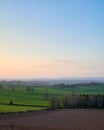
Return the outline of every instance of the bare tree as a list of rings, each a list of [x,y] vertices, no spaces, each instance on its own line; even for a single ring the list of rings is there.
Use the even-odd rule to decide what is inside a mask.
[[[49,96],[49,92],[48,94],[47,88],[43,94],[43,98],[47,99]]]

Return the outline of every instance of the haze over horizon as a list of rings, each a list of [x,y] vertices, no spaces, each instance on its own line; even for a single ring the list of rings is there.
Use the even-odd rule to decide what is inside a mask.
[[[104,77],[104,0],[8,0],[0,0],[0,79],[5,78],[28,78],[47,77],[51,78],[64,77]]]

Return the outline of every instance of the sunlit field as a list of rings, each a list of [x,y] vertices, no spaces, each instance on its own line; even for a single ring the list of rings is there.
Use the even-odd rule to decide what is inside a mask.
[[[93,94],[95,95],[100,94],[104,94],[104,85],[95,85],[93,86],[80,86],[73,88],[66,88],[48,87],[44,87],[40,86],[36,87],[32,87],[32,92],[31,90],[27,90],[27,87],[17,87],[13,89],[14,88],[9,87],[0,89],[0,112],[18,112],[32,110],[41,110],[46,109],[50,106],[50,102],[51,98],[56,97],[61,97],[65,95],[72,94],[70,93],[79,94]],[[12,106],[10,103],[12,100]]]

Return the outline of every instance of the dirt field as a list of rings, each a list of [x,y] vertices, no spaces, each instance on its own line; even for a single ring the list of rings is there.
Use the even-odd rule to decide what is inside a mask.
[[[20,114],[4,115],[0,115],[0,130],[104,130],[104,110],[80,110],[76,109],[78,110],[67,110],[49,111],[36,112]]]

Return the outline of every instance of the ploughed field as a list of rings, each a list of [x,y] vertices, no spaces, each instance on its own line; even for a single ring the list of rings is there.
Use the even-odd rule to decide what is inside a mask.
[[[8,114],[0,115],[0,130],[104,130],[104,110],[94,110],[76,109],[69,109],[71,110],[66,110],[48,111],[40,111],[27,113],[15,114]]]
[[[48,108],[50,106],[50,102],[51,98],[56,97],[61,97],[68,94],[72,93],[72,92],[76,94],[96,94],[94,95],[100,94],[104,94],[104,85],[94,85],[90,86],[92,85],[88,86],[79,86],[71,88],[66,88],[48,87],[39,86],[35,87],[32,87],[32,89],[30,89],[25,86],[23,87],[18,87],[14,88],[12,87],[8,87],[0,88],[0,113],[3,112],[18,112],[32,110],[42,110]],[[12,106],[10,103],[12,99]],[[31,86],[29,87],[31,88]]]

